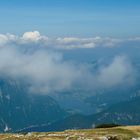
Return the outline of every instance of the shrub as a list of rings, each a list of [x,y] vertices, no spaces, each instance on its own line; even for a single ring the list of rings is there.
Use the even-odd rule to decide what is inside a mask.
[[[122,126],[117,124],[112,123],[110,124],[101,124],[94,127],[97,128],[110,128],[120,126]]]

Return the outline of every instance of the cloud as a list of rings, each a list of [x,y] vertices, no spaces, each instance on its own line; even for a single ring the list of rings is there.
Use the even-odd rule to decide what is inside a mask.
[[[1,47],[8,44],[8,43],[11,44],[12,42],[16,42],[18,39],[15,35],[7,33],[6,35],[2,34],[0,34],[0,47]]]
[[[58,38],[57,41],[58,44],[61,44],[62,48],[66,48],[70,49],[75,48],[93,48],[101,46],[112,47],[118,43],[122,42],[121,41],[120,39],[116,39],[105,37],[107,38],[103,38],[98,36],[97,37],[87,38],[73,38],[75,37],[71,38],[70,37],[68,38],[69,37],[65,38],[67,37],[63,38]]]
[[[68,90],[76,86],[82,86],[83,84],[82,79],[84,82],[84,78],[88,83],[88,77],[91,73],[89,72],[87,68],[80,64],[76,64],[73,62],[64,60],[62,54],[57,52],[46,50],[39,49],[30,53],[21,51],[15,47],[2,47],[4,48],[0,48],[0,76],[9,77],[14,79],[21,80],[21,79],[27,83],[27,85],[30,85],[29,88],[30,91],[36,93],[34,92],[45,93],[49,93],[51,92]]]
[[[129,42],[132,43],[132,42],[136,42],[140,44],[140,40],[139,37],[133,38],[123,39],[107,37],[101,37],[99,36],[87,38],[70,37],[66,37],[50,38],[48,36],[42,35],[37,31],[33,31],[29,32],[25,32],[22,36],[19,36],[11,34],[0,34],[0,47],[2,47],[4,45],[9,45],[13,44],[18,46],[19,45],[31,45],[38,46],[38,45],[42,47],[54,49],[76,49],[83,48],[87,49],[88,48],[105,47],[114,47],[121,46]]]
[[[25,40],[34,41],[38,41],[41,37],[40,33],[38,31],[35,31],[31,32],[25,32],[23,35],[22,39]]]
[[[114,58],[112,63],[107,66],[102,67],[99,72],[98,81],[100,84],[106,87],[110,87],[117,86],[125,84],[133,84],[134,80],[134,75],[135,73],[133,67],[127,57],[123,56],[118,56]]]
[[[91,68],[89,64],[85,64],[77,63],[79,64],[66,60],[64,60],[62,54],[60,53],[50,51],[46,50],[36,50],[35,52],[31,53],[24,53],[15,48],[14,48],[5,47],[0,49],[0,72],[1,76],[4,76],[16,79],[21,79],[28,83],[30,85],[29,90],[32,92],[46,93],[63,91],[66,90],[70,90],[74,88],[89,89],[94,90],[92,89],[101,88],[110,88],[125,83],[125,84],[129,84],[133,82],[134,74],[133,68],[131,64],[125,57],[121,56],[114,58],[113,62],[108,65],[103,65],[98,69],[96,73],[93,73]]]
[[[47,42],[48,41],[48,37],[47,36],[43,36],[37,31],[33,31],[31,32],[25,32],[21,38],[20,39],[21,42],[26,41],[27,44],[29,40],[29,42],[40,42],[42,41],[43,42]]]
[[[51,90],[56,91],[54,90],[59,90],[67,88],[69,88],[73,82],[73,80],[77,77],[77,73],[75,69],[70,63],[66,64],[66,63],[62,61],[61,55],[53,52],[49,52],[41,50],[39,50],[31,54],[22,53],[14,48],[5,48],[7,47],[0,49],[0,74],[3,75],[14,78],[19,79],[17,78],[22,78],[22,79],[27,81],[28,82],[33,86],[39,88],[40,88],[41,85],[42,91],[43,91],[45,87],[45,92],[47,92]]]
[[[70,60],[65,60],[62,53],[57,49],[66,49],[71,48],[69,49],[78,48],[93,48],[98,46],[102,44],[109,47],[116,43],[120,42],[120,40],[107,38],[103,39],[99,37],[91,38],[63,38],[49,39],[48,37],[40,35],[39,31],[29,32],[24,33],[22,37],[20,37],[10,34],[0,35],[0,75],[10,77],[16,79],[21,79],[25,81],[29,85],[29,92],[34,92],[43,93],[58,92],[75,88],[91,89],[91,90],[103,88],[111,88],[123,84],[131,85],[134,81],[135,77],[135,73],[134,68],[127,57],[122,56],[118,56],[112,59],[111,63],[101,65],[96,70],[93,70],[92,64],[86,63],[83,64],[79,62],[74,62]]]

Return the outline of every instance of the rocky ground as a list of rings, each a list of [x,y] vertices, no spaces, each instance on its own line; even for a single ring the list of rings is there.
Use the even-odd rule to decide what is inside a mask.
[[[140,140],[140,126],[125,126],[127,127],[123,127],[107,128],[98,129],[82,130],[69,130],[61,132],[56,132],[42,133],[38,133],[16,134],[0,134],[0,140]]]

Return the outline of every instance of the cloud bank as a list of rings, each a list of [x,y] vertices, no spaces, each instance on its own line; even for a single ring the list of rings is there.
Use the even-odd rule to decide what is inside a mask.
[[[108,39],[110,38],[102,39],[99,37],[83,39],[77,38],[61,38],[51,39],[45,36],[41,36],[37,30],[33,32],[27,32],[22,35],[24,36],[19,37],[14,35],[8,34],[4,35],[0,34],[0,72],[1,76],[6,76],[11,77],[15,79],[22,79],[26,81],[30,85],[29,88],[30,92],[47,93],[54,92],[58,92],[75,88],[91,89],[92,90],[99,88],[111,88],[125,83],[129,85],[133,84],[135,80],[135,71],[130,61],[124,56],[117,56],[113,58],[111,62],[107,64],[103,64],[97,68],[95,74],[93,70],[92,64],[87,64],[77,63],[73,61],[69,60],[65,60],[62,53],[57,51],[58,47],[60,49],[86,48],[93,48],[98,46],[102,44],[105,46],[112,47],[114,43],[120,43],[122,40],[114,39]],[[52,47],[54,49],[49,49]]]
[[[133,84],[135,75],[135,71],[134,71],[133,67],[127,58],[128,57],[122,56],[118,56],[114,58],[112,63],[107,66],[106,66],[102,68],[101,67],[100,73],[98,77],[99,82],[100,84],[105,86],[106,87],[110,87],[118,85],[129,84],[127,83],[132,84]]]
[[[43,47],[47,48],[64,49],[69,49],[86,48],[105,47],[115,47],[130,43],[136,42],[140,44],[140,37],[124,39],[115,38],[107,37],[102,37],[98,36],[89,38],[68,37],[49,38],[48,36],[42,35],[37,31],[34,31],[30,32],[26,32],[21,36],[17,36],[12,34],[6,33],[8,34],[0,34],[0,47],[1,47],[13,44],[18,46],[19,45],[31,45]]]

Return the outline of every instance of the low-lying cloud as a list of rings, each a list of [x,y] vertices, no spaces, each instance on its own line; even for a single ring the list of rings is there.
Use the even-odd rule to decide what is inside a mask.
[[[74,48],[78,47],[85,48],[96,47],[98,43],[103,45],[103,42],[107,42],[104,46],[108,44],[109,47],[113,45],[113,43],[119,43],[121,40],[113,39],[107,39],[103,40],[99,37],[86,39],[72,38],[64,38],[50,39],[45,36],[41,36],[39,32],[35,31],[36,32],[30,32],[24,33],[22,37],[15,36],[10,34],[4,35],[0,35],[0,74],[17,79],[22,79],[26,81],[30,85],[29,89],[31,92],[46,93],[68,90],[74,88],[92,89],[91,90],[98,88],[109,88],[120,85],[124,83],[130,85],[134,83],[135,79],[135,71],[132,65],[128,59],[124,56],[117,56],[113,58],[111,62],[107,64],[103,64],[97,69],[95,74],[93,70],[92,64],[87,64],[77,63],[73,61],[69,60],[65,60],[62,53],[57,51],[58,48]],[[31,52],[30,48],[35,47]],[[48,46],[49,49],[45,48]],[[54,48],[57,48],[56,51]],[[53,48],[52,50],[49,48]]]
[[[105,86],[106,87],[110,87],[118,85],[128,84],[129,82],[129,85],[134,83],[135,79],[134,80],[135,75],[135,71],[134,71],[133,67],[129,61],[127,57],[123,56],[118,56],[114,58],[112,63],[107,66],[106,66],[102,68],[101,68],[98,78],[100,84]]]

